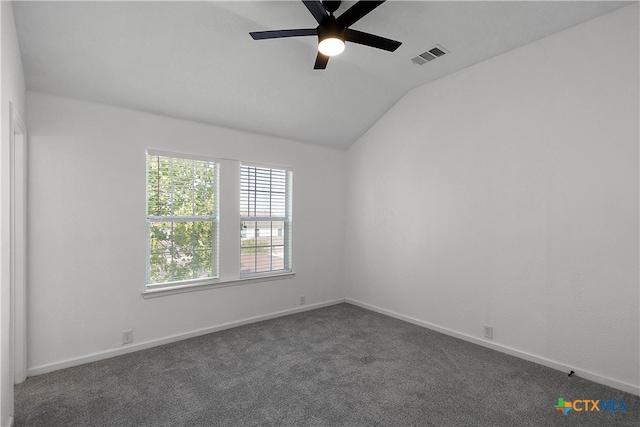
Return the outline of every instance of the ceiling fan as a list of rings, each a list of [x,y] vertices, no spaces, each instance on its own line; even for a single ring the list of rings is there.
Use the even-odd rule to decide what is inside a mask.
[[[400,46],[401,42],[396,41],[375,35],[351,29],[349,27],[365,16],[385,1],[360,1],[356,3],[338,17],[334,17],[334,12],[340,7],[341,1],[301,0],[319,24],[316,28],[300,29],[291,29],[249,32],[253,39],[257,40],[304,36],[318,36],[318,52],[315,63],[314,69],[325,69],[330,56],[337,55],[344,50],[346,41],[360,44],[393,52]]]

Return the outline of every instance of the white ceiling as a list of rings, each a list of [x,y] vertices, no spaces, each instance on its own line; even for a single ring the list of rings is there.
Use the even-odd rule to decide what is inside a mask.
[[[314,28],[317,24],[301,1],[172,2],[14,2],[13,6],[27,85],[28,89],[69,97],[110,104],[310,143],[345,149],[354,142],[410,89],[624,6],[631,2],[595,1],[490,2],[480,1],[387,1],[351,27],[403,42],[402,46],[393,53],[348,43],[344,54],[331,59],[325,71],[313,70],[317,40],[313,37],[253,41],[249,31],[292,28]],[[440,44],[452,53],[424,65],[414,65],[410,60],[436,44]],[[355,2],[343,2],[337,16]]]

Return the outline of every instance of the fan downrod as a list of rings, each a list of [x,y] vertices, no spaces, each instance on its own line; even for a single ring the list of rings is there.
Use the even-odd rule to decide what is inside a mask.
[[[335,1],[323,0],[322,3],[324,7],[331,16],[333,16],[333,13],[340,7],[341,1]]]

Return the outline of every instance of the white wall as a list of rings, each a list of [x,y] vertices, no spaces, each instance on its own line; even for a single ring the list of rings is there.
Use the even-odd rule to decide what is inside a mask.
[[[344,299],[345,152],[113,107],[27,92],[27,115],[29,126],[29,234],[28,363],[30,374],[38,373],[118,353],[122,330],[134,329],[134,343],[156,343],[164,339],[247,319],[299,308],[299,296],[306,295],[307,306]],[[261,282],[148,299],[141,298],[145,280],[145,196],[146,176],[145,152],[147,148],[294,167],[293,216],[293,263],[295,278]]]
[[[1,99],[0,138],[0,238],[1,243],[0,252],[0,340],[1,344],[0,357],[0,425],[5,426],[10,425],[13,413],[13,388],[12,365],[11,360],[13,349],[10,330],[11,326],[10,321],[10,251],[9,220],[10,180],[10,103],[12,103],[19,116],[24,120],[25,114],[25,82],[19,50],[11,1],[0,1],[1,49],[0,70],[1,78],[0,101]]]
[[[477,342],[483,342],[483,324],[494,326],[494,340],[489,345],[560,369],[567,367],[588,378],[638,393],[639,377],[639,235],[638,160],[639,126],[638,3],[412,90],[349,150],[347,164],[347,299]]]

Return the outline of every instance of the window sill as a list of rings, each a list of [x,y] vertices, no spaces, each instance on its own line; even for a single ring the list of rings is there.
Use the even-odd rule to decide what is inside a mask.
[[[154,289],[148,289],[140,293],[146,299],[183,293],[192,292],[225,287],[241,285],[250,283],[286,279],[291,278],[295,276],[295,272],[286,272],[284,273],[259,275],[229,280],[221,280],[213,279],[208,282],[192,284],[176,284],[178,285]]]

